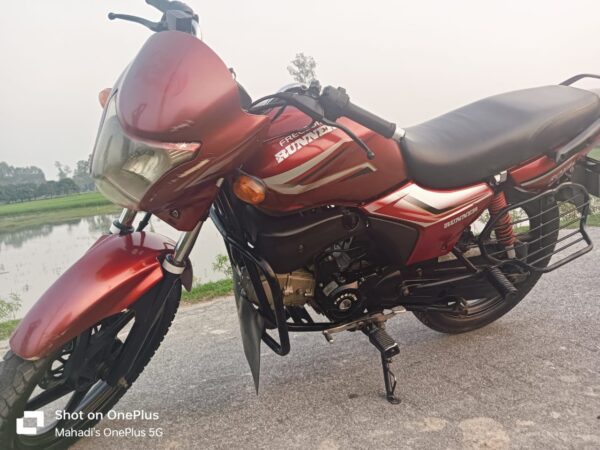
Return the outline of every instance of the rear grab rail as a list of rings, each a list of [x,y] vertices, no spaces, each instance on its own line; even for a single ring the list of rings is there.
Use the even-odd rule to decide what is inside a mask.
[[[560,85],[566,86],[570,86],[580,80],[583,79],[587,78],[600,79],[600,75],[594,74],[578,74],[560,83]]]

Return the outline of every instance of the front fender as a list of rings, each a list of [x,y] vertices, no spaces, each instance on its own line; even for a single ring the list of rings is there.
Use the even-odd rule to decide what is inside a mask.
[[[113,235],[103,236],[45,292],[25,317],[11,336],[10,345],[13,352],[25,359],[38,359],[51,353],[101,320],[126,309],[156,284],[163,276],[160,260],[167,254],[173,252],[174,242],[168,238],[154,233],[136,232],[125,236]]]

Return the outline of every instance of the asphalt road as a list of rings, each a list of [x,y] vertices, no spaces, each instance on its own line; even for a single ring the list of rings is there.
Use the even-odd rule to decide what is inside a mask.
[[[341,334],[331,345],[319,334],[292,336],[292,352],[282,359],[263,348],[261,391],[257,397],[242,351],[234,303],[230,298],[182,309],[158,354],[128,394],[118,404],[117,411],[141,410],[158,413],[160,420],[103,421],[98,429],[125,430],[130,427],[150,433],[151,427],[162,427],[163,437],[100,437],[81,440],[75,449],[253,449],[424,448],[540,448],[600,448],[600,252],[597,248],[593,253],[545,277],[516,310],[480,331],[456,336],[443,335],[427,329],[408,313],[388,323],[388,329],[401,345],[401,353],[392,365],[399,379],[402,404],[393,407],[383,399],[383,383],[378,354],[360,333]],[[600,246],[600,229],[592,232]]]

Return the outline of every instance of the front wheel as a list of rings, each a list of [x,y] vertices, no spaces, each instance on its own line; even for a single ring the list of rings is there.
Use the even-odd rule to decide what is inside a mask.
[[[93,426],[115,405],[141,373],[155,353],[169,329],[178,307],[181,294],[181,285],[178,281],[170,292],[161,315],[151,329],[148,339],[142,345],[125,384],[110,386],[104,380],[122,349],[135,318],[131,311],[125,311],[101,321],[64,346],[56,353],[35,361],[24,360],[9,350],[0,364],[0,441],[3,449],[63,449],[73,444],[85,430]],[[34,434],[17,433],[17,419],[23,418],[25,411],[43,411],[44,424],[39,423]],[[75,348],[84,339],[88,348],[94,348],[93,353],[88,353],[80,357],[73,357]],[[57,411],[61,411],[61,417],[57,417]]]

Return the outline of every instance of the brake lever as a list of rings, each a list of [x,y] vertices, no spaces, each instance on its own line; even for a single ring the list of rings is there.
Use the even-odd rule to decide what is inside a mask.
[[[304,113],[313,119],[321,122],[326,125],[339,129],[351,138],[366,154],[368,159],[371,160],[375,158],[375,153],[369,148],[367,144],[348,128],[334,121],[329,120],[325,116],[325,112],[318,99],[308,95],[288,93],[284,92],[276,95],[276,97],[280,98]]]
[[[140,24],[155,32],[159,32],[164,30],[164,24],[160,22],[153,22],[149,20],[139,17],[133,15],[113,13],[112,12],[108,14],[108,19],[112,21],[113,20],[118,19],[132,22]]]
[[[354,141],[366,154],[369,160],[373,160],[376,156],[374,152],[370,149],[366,143],[348,128],[334,121],[329,120],[324,118],[321,121],[323,124],[340,129]]]

